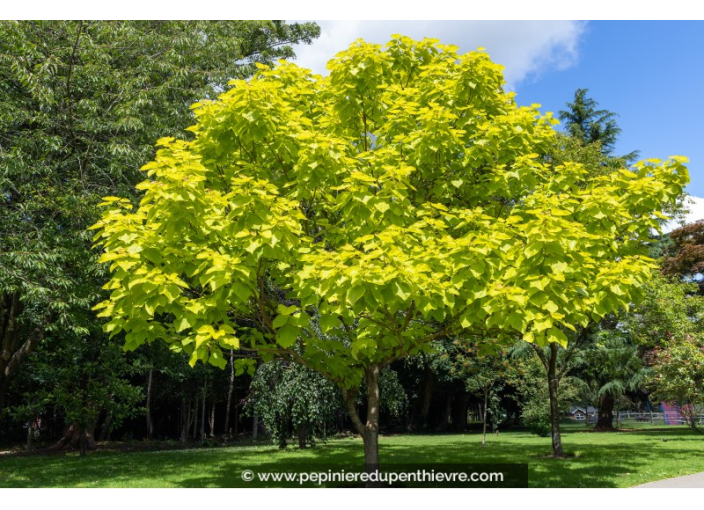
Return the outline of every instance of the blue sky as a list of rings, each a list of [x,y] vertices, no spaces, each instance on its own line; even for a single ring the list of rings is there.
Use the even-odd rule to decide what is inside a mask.
[[[704,22],[593,22],[587,24],[580,37],[577,50],[578,55],[574,65],[562,70],[550,70],[532,78],[528,77],[516,85],[517,99],[521,104],[540,103],[546,111],[564,110],[564,104],[571,99],[576,88],[588,88],[590,96],[597,100],[602,108],[618,113],[618,122],[623,131],[617,147],[618,154],[640,149],[642,158],[664,158],[670,155],[683,155],[690,158],[691,183],[688,190],[692,195],[704,197],[704,145],[702,125],[704,114]]]
[[[320,21],[322,35],[312,46],[296,48],[299,65],[324,73],[324,63],[357,38],[379,43],[385,43],[391,34],[399,33],[416,38],[435,37],[445,43],[459,46],[461,52],[474,50],[479,46],[485,47],[493,60],[504,65],[508,86],[517,92],[517,101],[521,104],[540,103],[543,111],[559,111],[571,100],[577,88],[587,88],[600,107],[618,113],[618,125],[623,129],[617,148],[617,154],[639,149],[642,158],[666,158],[671,155],[688,156],[691,182],[687,190],[694,199],[688,221],[704,218],[704,181],[704,89],[704,22],[617,21],[613,22],[545,21]]]

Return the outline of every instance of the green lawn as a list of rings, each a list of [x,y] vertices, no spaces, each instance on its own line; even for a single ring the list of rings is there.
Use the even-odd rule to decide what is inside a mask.
[[[626,487],[660,479],[704,471],[704,437],[682,427],[607,433],[585,432],[582,426],[567,426],[563,438],[566,452],[574,454],[572,458],[561,460],[545,458],[550,449],[550,440],[519,432],[505,432],[497,436],[489,436],[487,448],[481,448],[481,436],[476,433],[457,435],[412,435],[381,437],[380,449],[381,463],[529,463],[529,484],[533,487]],[[132,452],[95,452],[82,459],[77,454],[22,456],[0,456],[0,487],[242,487],[241,470],[278,471],[306,467],[312,470],[324,463],[342,463],[359,462],[362,458],[362,444],[360,439],[340,439],[305,450],[290,448],[283,452],[270,445]]]

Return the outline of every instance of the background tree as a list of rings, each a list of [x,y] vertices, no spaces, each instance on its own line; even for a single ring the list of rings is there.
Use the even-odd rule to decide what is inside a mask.
[[[336,386],[318,373],[299,364],[280,360],[275,360],[259,365],[252,381],[250,397],[247,405],[251,412],[258,414],[271,438],[281,448],[285,448],[290,437],[296,436],[300,448],[305,448],[309,444],[315,444],[315,437],[326,439],[333,430],[337,420],[338,412],[344,413],[344,405]]]
[[[603,154],[609,156],[613,154],[618,137],[622,131],[616,121],[617,113],[598,109],[598,102],[587,96],[588,89],[576,89],[573,101],[567,103],[568,110],[559,111],[559,117],[564,123],[566,130],[570,137],[580,142],[584,145],[597,145]],[[629,162],[634,161],[638,156],[637,150],[619,158]]]
[[[636,391],[644,386],[648,376],[648,371],[643,362],[643,347],[638,345],[619,322],[620,317],[602,321],[599,330],[595,331],[580,350],[574,374],[583,384],[587,394],[591,394],[593,403],[598,407],[598,416],[595,428],[602,430],[613,430],[614,407],[617,401],[629,391]]]
[[[679,275],[690,279],[700,276],[704,270],[704,220],[700,220],[695,222],[674,230],[669,233],[668,238],[669,242],[663,246],[663,257],[662,266],[664,274],[671,275]]]
[[[258,64],[294,56],[290,44],[312,41],[320,32],[314,23],[290,24],[279,21],[65,21],[1,21],[0,32],[0,415],[5,407],[7,387],[33,349],[47,337],[59,335],[68,342],[77,342],[88,335],[95,316],[84,313],[99,298],[104,277],[95,262],[86,228],[97,220],[96,205],[104,195],[134,196],[134,184],[145,178],[138,168],[153,157],[153,140],[167,134],[179,137],[192,121],[191,102],[217,95],[230,79],[250,76]]]
[[[483,405],[482,416],[482,446],[486,446],[486,432],[489,413],[491,416],[492,428],[497,429],[500,421],[498,392],[514,377],[513,368],[509,361],[507,351],[503,346],[490,340],[480,342],[463,339],[456,339],[443,345],[442,355],[447,358],[451,366],[450,371],[451,376],[462,381],[469,392],[478,396],[481,400]]]
[[[320,372],[340,387],[352,422],[364,440],[366,469],[378,470],[379,384],[380,371],[394,361],[428,348],[432,340],[467,330],[496,338],[520,336],[539,345],[568,342],[566,332],[636,300],[653,264],[643,256],[650,229],[657,227],[656,213],[678,198],[688,178],[683,158],[639,163],[633,172],[624,169],[594,179],[579,163],[553,166],[541,159],[553,142],[552,121],[531,108],[516,106],[512,94],[503,91],[501,69],[480,52],[460,55],[433,40],[415,41],[398,36],[383,48],[359,41],[329,63],[330,77],[318,78],[290,63],[263,69],[250,81],[238,81],[216,101],[196,104],[195,140],[162,139],[156,160],[144,167],[150,178],[138,186],[145,195],[136,209],[126,198],[106,197],[104,217],[95,225],[103,262],[110,264],[109,298],[96,308],[111,321],[104,328],[113,335],[124,331],[127,350],[159,338],[188,353],[192,364],[200,360],[225,367],[224,349],[238,349],[267,358],[282,355]],[[363,379],[367,390],[366,424],[354,405]]]
[[[433,342],[431,351],[406,358],[403,362],[394,364],[396,370],[408,396],[409,402],[409,410],[405,429],[409,431],[430,431],[441,432],[454,431],[461,432],[467,430],[470,407],[473,402],[472,394],[468,392],[464,380],[456,373],[454,338],[445,338]],[[481,406],[477,405],[471,414],[481,416]]]
[[[666,347],[673,341],[678,341],[686,337],[701,338],[704,326],[704,300],[697,293],[697,284],[683,282],[673,278],[654,273],[650,282],[644,286],[644,299],[633,308],[631,313],[624,315],[622,319],[624,328],[637,344],[649,349],[656,347]]]
[[[113,427],[118,427],[127,419],[132,417],[140,410],[139,405],[144,396],[141,388],[132,384],[131,378],[137,371],[131,359],[125,356],[117,338],[106,343],[104,336],[100,333],[69,342],[60,337],[51,336],[33,352],[18,378],[22,385],[22,405],[10,407],[13,415],[20,413],[28,406],[34,409],[31,421],[52,413],[63,417],[66,424],[59,440],[53,445],[52,449],[70,447],[78,449],[83,456],[88,449],[95,449],[95,441],[100,434],[106,440]],[[101,418],[103,425],[100,433],[95,433]]]
[[[624,317],[623,328],[641,348],[643,361],[650,370],[650,384],[645,388],[651,391],[649,398],[652,403],[666,402],[681,405],[684,413],[689,411],[702,412],[696,403],[698,370],[697,360],[702,356],[698,350],[704,337],[704,301],[698,291],[698,285],[691,282],[681,281],[678,277],[655,274],[653,279],[645,288],[645,299],[629,314]]]
[[[545,411],[547,407],[552,442],[553,456],[558,457],[564,457],[560,428],[560,421],[565,409],[565,405],[573,401],[574,391],[567,392],[561,391],[562,387],[567,385],[566,381],[571,381],[570,373],[577,364],[576,355],[587,340],[594,326],[594,322],[588,321],[586,326],[581,326],[578,331],[569,331],[569,341],[562,344],[554,342],[544,346],[531,342],[518,342],[512,349],[512,355],[516,358],[524,358],[534,354],[539,362],[536,366],[542,367],[545,385],[537,384],[533,381],[535,367],[528,364],[528,370],[523,370],[526,375],[524,383],[518,392],[523,396],[523,413],[524,420],[533,431],[541,436],[545,426]],[[539,403],[537,399],[541,397],[546,397],[545,402]],[[570,383],[570,391],[574,388]]]
[[[652,385],[654,399],[676,405],[685,417],[690,427],[697,431],[704,406],[704,349],[697,342],[690,338],[681,340],[663,349],[659,348],[655,350],[653,369],[654,373]]]
[[[550,390],[545,374],[545,369],[538,357],[531,355],[524,344],[512,350],[514,376],[510,382],[517,390],[514,397],[517,401],[521,409],[521,421],[532,433],[544,437],[550,436],[554,427],[552,418],[553,408],[557,409],[558,416],[564,415],[576,399],[577,395],[577,385],[571,376],[566,375],[559,380],[559,390],[556,394],[554,401],[551,397]]]

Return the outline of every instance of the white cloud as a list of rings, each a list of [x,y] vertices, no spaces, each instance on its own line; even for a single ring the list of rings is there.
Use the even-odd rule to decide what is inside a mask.
[[[704,220],[704,197],[689,196],[687,206],[688,204],[689,212],[683,219],[683,221],[672,220],[666,223],[663,227],[663,232],[668,233],[673,230],[680,227],[680,226],[689,224],[699,220]]]
[[[456,45],[461,53],[471,51],[481,46],[485,48],[493,61],[505,66],[505,77],[509,87],[514,88],[520,81],[536,76],[549,69],[564,69],[574,64],[578,57],[578,44],[586,26],[584,22],[566,21],[319,21],[321,36],[310,45],[296,45],[297,64],[320,74],[326,74],[325,65],[337,53],[345,49],[358,38],[371,42],[385,44],[392,34],[403,34],[418,40],[427,37],[439,39],[441,43]]]

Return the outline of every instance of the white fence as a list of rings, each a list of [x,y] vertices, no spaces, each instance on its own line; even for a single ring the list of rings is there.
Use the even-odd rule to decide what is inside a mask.
[[[629,424],[634,425],[640,424],[663,425],[687,425],[689,424],[682,414],[669,413],[657,412],[643,412],[619,411],[614,413],[614,425],[623,427]],[[596,424],[598,417],[590,412],[589,419],[589,424]],[[704,414],[697,416],[697,423],[704,424]]]

